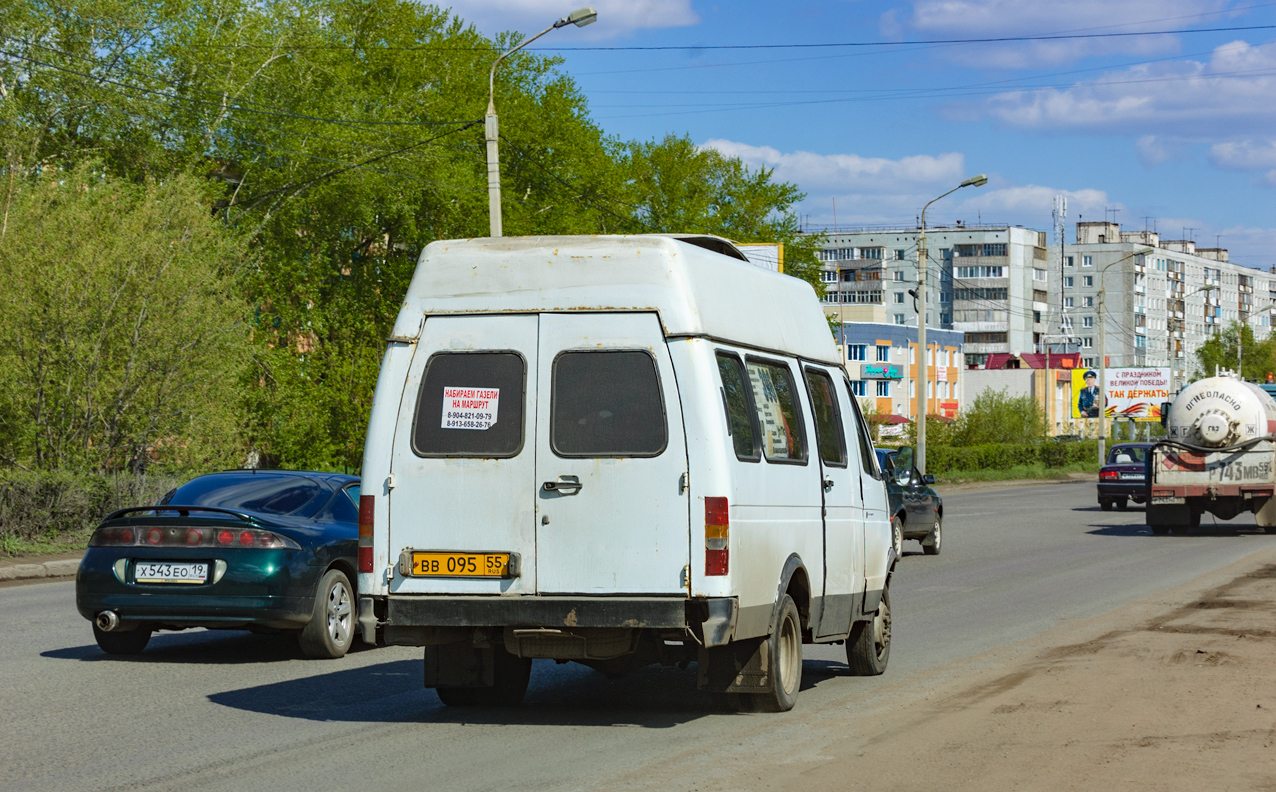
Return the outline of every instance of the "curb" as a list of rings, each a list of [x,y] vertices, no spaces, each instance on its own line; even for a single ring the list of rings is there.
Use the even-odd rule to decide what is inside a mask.
[[[66,559],[41,563],[0,565],[0,582],[46,578],[74,577],[77,572],[80,563],[80,559]]]

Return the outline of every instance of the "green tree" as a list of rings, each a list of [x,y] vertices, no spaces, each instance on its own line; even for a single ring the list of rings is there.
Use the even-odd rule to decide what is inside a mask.
[[[1276,371],[1276,337],[1270,336],[1259,342],[1248,323],[1234,322],[1208,339],[1196,351],[1196,363],[1192,376],[1196,379],[1213,376],[1217,368],[1238,369],[1238,336],[1240,341],[1242,375],[1246,380],[1263,381],[1267,373]]]
[[[0,367],[6,382],[4,407],[0,411],[0,438],[9,462],[40,469],[141,470],[155,463],[175,469],[225,464],[238,456],[235,388],[248,355],[244,304],[236,297],[235,272],[243,259],[243,244],[214,221],[204,198],[204,184],[188,176],[139,185],[102,176],[99,168],[87,164],[70,171],[49,170],[37,182],[19,182],[10,198],[9,224],[0,247]]]
[[[1032,396],[1011,396],[1005,389],[998,391],[988,389],[979,394],[970,406],[962,411],[948,429],[950,444],[957,446],[967,446],[994,443],[1028,443],[1043,440],[1045,427],[1041,409]]]

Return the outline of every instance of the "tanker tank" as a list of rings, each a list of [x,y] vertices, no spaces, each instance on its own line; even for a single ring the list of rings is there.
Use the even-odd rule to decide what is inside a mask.
[[[1276,426],[1276,401],[1259,387],[1230,376],[1217,376],[1193,382],[1180,392],[1164,416],[1168,436],[1154,447],[1149,463],[1148,523],[1154,534],[1183,533],[1200,524],[1201,515],[1208,513],[1225,520],[1247,511],[1255,514],[1257,524],[1269,532],[1276,532]]]

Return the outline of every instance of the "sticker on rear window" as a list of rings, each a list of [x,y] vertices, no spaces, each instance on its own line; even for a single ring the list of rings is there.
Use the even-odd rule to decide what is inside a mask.
[[[496,424],[498,415],[499,389],[469,388],[458,388],[444,387],[441,429],[462,429],[485,430]]]

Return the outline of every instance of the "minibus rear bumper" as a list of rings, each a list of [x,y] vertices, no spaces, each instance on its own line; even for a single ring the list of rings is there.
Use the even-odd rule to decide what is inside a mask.
[[[705,647],[726,645],[733,636],[739,612],[737,598],[524,596],[517,597],[416,596],[393,596],[386,598],[361,597],[359,601],[358,620],[365,642],[375,643],[379,631],[388,643],[416,645],[430,639],[430,633],[455,628],[507,627],[522,628],[613,628],[687,630]]]

